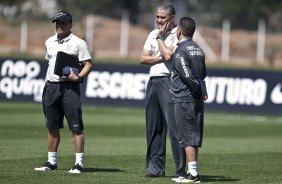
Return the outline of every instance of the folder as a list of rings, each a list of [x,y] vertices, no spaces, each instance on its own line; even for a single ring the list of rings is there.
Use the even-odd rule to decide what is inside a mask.
[[[58,51],[57,53],[55,67],[54,72],[56,75],[63,76],[67,74],[64,72],[64,68],[73,68],[73,71],[79,71],[77,72],[78,74],[80,70],[81,72],[82,66],[82,64],[79,60],[77,56],[71,55],[61,51]]]

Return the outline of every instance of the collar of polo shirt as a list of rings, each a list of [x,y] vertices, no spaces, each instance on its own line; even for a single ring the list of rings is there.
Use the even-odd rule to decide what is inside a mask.
[[[72,32],[70,35],[65,38],[61,40],[58,39],[56,35],[56,37],[55,41],[62,43],[62,42],[66,42],[71,39],[72,36]]]

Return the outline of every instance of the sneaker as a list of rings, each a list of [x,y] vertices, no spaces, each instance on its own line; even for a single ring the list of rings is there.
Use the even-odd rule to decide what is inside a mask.
[[[170,179],[173,181],[177,181],[182,179],[189,176],[188,175],[188,174],[185,173],[184,175],[180,176],[174,176]]]
[[[181,179],[179,178],[185,178],[181,176],[178,177],[175,177],[171,178],[171,180],[176,182],[177,181]]]
[[[187,177],[179,177],[176,179],[172,181],[175,181],[177,183],[199,183],[201,182],[200,179],[199,175],[195,176],[192,176],[189,172]]]
[[[46,162],[42,167],[36,168],[33,170],[40,171],[46,171],[53,170],[57,169],[57,164],[53,165],[49,162]]]
[[[71,170],[68,172],[71,173],[78,174],[82,172],[82,166],[78,165],[80,164],[75,164]]]

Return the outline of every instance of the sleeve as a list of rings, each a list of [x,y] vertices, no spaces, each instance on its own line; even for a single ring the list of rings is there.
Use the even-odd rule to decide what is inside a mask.
[[[176,34],[174,35],[173,36],[173,47],[178,47],[178,43],[179,41]]]
[[[206,69],[205,60],[205,56],[201,56],[203,57],[200,57],[198,62],[196,62],[198,66],[197,68],[198,68],[199,77],[202,81],[203,80],[206,78]]]
[[[45,59],[48,60],[49,60],[49,55],[47,49],[47,41],[45,41],[45,53],[46,51],[45,55]]]
[[[199,80],[200,84],[200,88],[201,92],[200,90],[201,94],[200,92],[201,95],[201,99],[206,99],[207,95],[208,97],[206,86],[206,84],[204,80]]]
[[[206,87],[206,84],[204,80],[206,77],[206,70],[205,61],[205,57],[203,60],[202,74],[201,79],[200,81],[199,79],[201,92],[201,97],[202,99],[206,99],[206,98],[208,95]]]
[[[195,62],[199,65],[198,68],[199,78],[200,78],[199,80],[201,92],[201,97],[202,99],[206,99],[207,95],[208,97],[206,86],[206,84],[204,80],[206,77],[206,69],[205,62],[205,58],[204,56],[199,58],[201,59],[197,62]]]
[[[200,90],[200,84],[198,80],[192,75],[192,73],[191,69],[189,65],[189,59],[190,58],[186,57],[185,52],[181,51],[178,50],[175,54],[174,62],[174,66],[177,71],[178,71],[181,81],[187,86],[194,96],[199,96]]]
[[[204,55],[204,58],[203,67],[204,65],[203,70],[203,81],[206,77],[206,68],[205,61],[205,57]]]
[[[86,42],[83,40],[81,40],[80,44],[78,46],[78,57],[79,61],[83,61],[91,59],[91,56],[88,50],[88,48]]]
[[[143,48],[147,50],[152,50],[152,41],[154,38],[154,31],[150,32],[150,33],[147,38],[146,40]]]

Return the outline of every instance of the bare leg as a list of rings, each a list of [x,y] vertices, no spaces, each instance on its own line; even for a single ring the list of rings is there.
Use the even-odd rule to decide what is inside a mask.
[[[193,146],[191,147],[186,147],[185,150],[187,158],[188,166],[188,173],[192,174],[191,175],[196,177],[198,175],[197,168],[197,162],[198,152],[198,148]]]
[[[83,153],[84,151],[84,135],[82,131],[80,132],[73,132],[73,141],[75,149],[75,153]]]
[[[48,132],[48,152],[57,152],[58,147],[60,142],[60,134],[59,129],[54,129],[56,130],[52,130]]]
[[[196,147],[192,147],[192,146],[190,147],[185,147],[186,158],[188,162],[197,161],[198,153],[198,148]]]
[[[83,156],[84,152],[83,154],[84,148],[84,135],[82,131],[80,132],[73,132],[73,141],[75,149],[76,160],[75,161],[75,165],[79,164],[82,168],[83,166]]]

